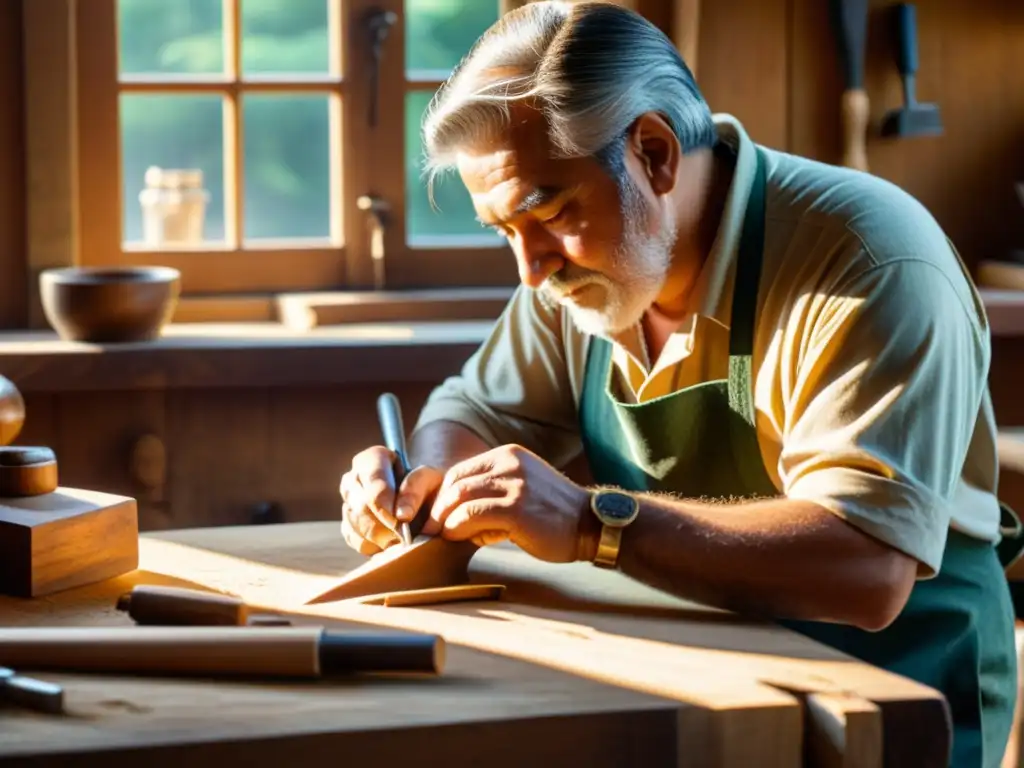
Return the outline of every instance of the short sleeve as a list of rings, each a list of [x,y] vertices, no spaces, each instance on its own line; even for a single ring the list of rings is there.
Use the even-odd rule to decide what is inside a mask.
[[[575,400],[568,367],[560,310],[547,304],[534,292],[520,285],[482,346],[466,361],[458,375],[450,377],[431,393],[417,421],[416,429],[438,420],[454,421],[470,429],[490,446],[514,443],[522,445],[556,466],[563,466],[577,456],[581,448]]]
[[[951,501],[960,478],[987,384],[990,346],[976,308],[965,299],[970,291],[929,260],[894,260],[868,268],[823,299],[806,302],[805,333],[793,334],[785,342],[793,379],[784,404],[785,419],[779,470],[786,496],[816,502],[869,534],[920,561],[919,575],[932,576],[940,566],[951,517]]]

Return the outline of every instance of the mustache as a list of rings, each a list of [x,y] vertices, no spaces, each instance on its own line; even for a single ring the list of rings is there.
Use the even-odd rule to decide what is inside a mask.
[[[572,265],[567,265],[563,269],[547,278],[542,285],[541,288],[550,294],[561,297],[589,284],[596,283],[606,284],[608,280],[603,274],[593,271],[579,268]]]

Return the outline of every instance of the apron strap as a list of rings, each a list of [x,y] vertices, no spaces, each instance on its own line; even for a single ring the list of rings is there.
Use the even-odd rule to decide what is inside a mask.
[[[764,243],[766,160],[763,150],[756,146],[756,170],[745,212],[742,234],[738,251],[730,321],[729,400],[731,409],[751,425],[755,425],[755,411],[752,390],[752,359],[755,322]]]

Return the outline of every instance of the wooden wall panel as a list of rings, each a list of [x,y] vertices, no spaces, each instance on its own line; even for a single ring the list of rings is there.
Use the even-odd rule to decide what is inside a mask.
[[[706,0],[701,5],[698,50],[698,83],[713,112],[727,112],[738,118],[755,141],[776,149],[787,149],[789,34],[788,15],[791,0],[731,0],[727,2],[710,2]]]
[[[20,1],[8,0],[0,4],[0,329],[24,328],[28,318],[28,305],[26,259],[25,150],[22,49],[22,5]]]
[[[131,496],[138,501],[141,526],[147,529],[167,528],[172,522],[166,490],[163,484],[151,488],[139,482],[133,463],[136,444],[141,437],[149,435],[162,442],[166,440],[165,401],[164,393],[158,390],[140,390],[127,392],[107,391],[69,393],[56,396],[53,418],[56,425],[56,438],[51,446],[57,454],[62,485]]]
[[[324,519],[326,496],[328,517],[340,512],[337,499],[338,486],[342,473],[347,471],[355,454],[381,440],[375,402],[382,391],[394,392],[402,402],[404,425],[409,432],[431,388],[425,385],[385,385],[336,388],[327,387],[302,390],[276,390],[271,393],[270,408],[271,435],[270,442],[270,487],[274,489],[274,501],[280,504],[288,520]]]
[[[865,84],[872,103],[867,157],[872,172],[906,189],[931,210],[972,267],[981,259],[1004,257],[1011,248],[1024,248],[1024,210],[1014,196],[1013,181],[1024,180],[1024,5],[1017,0],[933,0],[917,4],[919,57],[918,100],[940,104],[945,134],[932,138],[897,139],[880,137],[879,128],[886,112],[903,104],[890,0],[873,0],[868,33]],[[790,148],[794,153],[836,163],[840,153],[839,100],[842,87],[825,3],[814,0],[791,0]]]

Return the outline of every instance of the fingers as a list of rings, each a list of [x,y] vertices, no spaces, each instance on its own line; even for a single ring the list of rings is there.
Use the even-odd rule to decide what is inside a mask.
[[[350,522],[348,508],[343,506],[343,513],[341,525],[341,532],[344,540],[350,547],[363,555],[370,556],[374,555],[382,551],[380,547],[355,532]]]
[[[507,541],[510,537],[508,533],[504,531],[487,531],[471,538],[472,543],[479,547],[483,547]]]
[[[396,490],[393,467],[394,455],[384,447],[376,446],[358,453],[353,460],[352,469],[362,490],[362,503],[385,525],[393,530],[397,523],[394,514]]]
[[[386,486],[393,481],[393,473],[389,462],[391,455],[385,448],[373,448],[359,454],[353,462],[353,468],[342,476],[339,488],[342,499],[343,535],[347,543],[355,549],[365,554],[375,554],[400,540],[394,529],[397,525],[390,509],[382,510],[379,505],[387,500],[388,495],[394,496],[394,491]]]
[[[441,484],[443,476],[439,471],[431,467],[422,466],[413,469],[405,478],[399,491],[395,508],[397,520],[408,522],[412,520],[430,496],[436,492]]]
[[[472,500],[483,499],[497,500],[506,497],[506,491],[501,485],[503,479],[485,475],[479,475],[466,477],[449,484],[449,476],[445,475],[445,480],[438,493],[431,508],[430,514],[424,525],[422,533],[426,535],[436,535],[444,528],[448,516],[461,505]]]
[[[446,517],[443,526],[444,538],[454,541],[470,540],[496,543],[511,537],[515,519],[513,510],[507,506],[495,505],[491,500],[475,500],[461,504]]]

